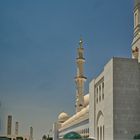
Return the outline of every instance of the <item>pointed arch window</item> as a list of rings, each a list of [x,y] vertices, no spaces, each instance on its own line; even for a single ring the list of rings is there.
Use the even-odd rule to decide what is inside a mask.
[[[101,84],[99,87],[99,101],[101,101]]]
[[[96,96],[97,100],[97,104],[98,102],[98,86],[96,89],[96,93],[97,97]]]
[[[104,81],[102,84],[102,99],[104,99]]]

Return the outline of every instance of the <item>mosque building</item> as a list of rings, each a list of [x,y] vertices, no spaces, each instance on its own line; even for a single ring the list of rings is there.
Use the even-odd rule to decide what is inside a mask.
[[[83,67],[85,60],[83,55],[84,53],[83,41],[81,39],[79,43],[78,53],[76,61],[77,65],[77,74],[75,78],[76,88],[76,113],[72,116],[68,116],[67,113],[63,112],[58,116],[58,122],[54,123],[53,128],[54,140],[62,139],[66,133],[73,132],[73,131],[78,133],[84,138],[91,137],[97,140],[132,140],[136,134],[140,134],[140,108],[139,110],[140,102],[140,0],[134,0],[134,38],[132,44],[132,58],[125,58],[113,57],[104,67],[102,72],[89,83],[89,94],[84,95],[84,85],[86,78],[84,75],[84,71]]]

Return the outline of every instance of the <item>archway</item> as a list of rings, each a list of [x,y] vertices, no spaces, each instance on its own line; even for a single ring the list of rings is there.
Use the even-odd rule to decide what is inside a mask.
[[[96,133],[97,131],[97,140],[104,140],[104,116],[102,112],[103,111],[99,111],[98,113],[96,122],[97,126],[96,129],[97,129]]]

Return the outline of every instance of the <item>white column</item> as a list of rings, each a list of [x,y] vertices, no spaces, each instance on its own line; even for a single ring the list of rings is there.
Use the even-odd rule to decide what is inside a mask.
[[[53,125],[53,140],[58,140],[59,139],[58,136],[59,135],[58,132],[58,125],[59,124],[55,123]]]

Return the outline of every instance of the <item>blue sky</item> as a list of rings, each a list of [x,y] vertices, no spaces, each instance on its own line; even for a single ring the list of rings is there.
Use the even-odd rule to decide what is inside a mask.
[[[23,0],[1,0],[0,3],[0,77],[0,98],[5,110],[6,114],[12,114],[15,120],[19,121],[20,125],[20,134],[28,134],[29,127],[33,126],[35,139],[39,139],[43,134],[47,133],[52,126],[52,123],[57,120],[57,116],[60,112],[65,111],[72,115],[75,111],[74,107],[75,101],[75,88],[74,77],[76,73],[76,64],[75,66],[76,51],[80,37],[81,35],[84,41],[85,55],[86,60],[85,69],[85,75],[88,79],[86,85],[86,93],[88,93],[88,83],[102,71],[103,67],[108,61],[108,60],[114,56],[123,57],[131,57],[131,44],[133,37],[133,0],[108,0],[104,1],[94,0]]]

